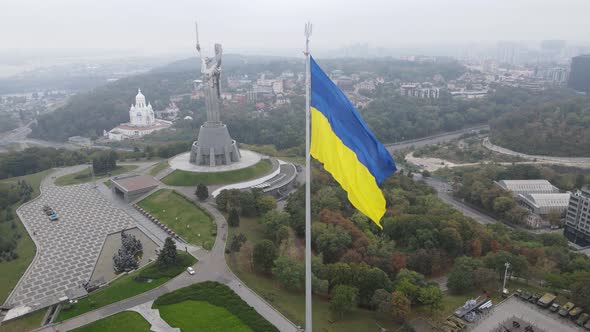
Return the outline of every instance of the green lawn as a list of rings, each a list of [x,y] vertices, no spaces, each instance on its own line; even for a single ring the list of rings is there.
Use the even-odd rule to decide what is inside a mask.
[[[161,180],[162,182],[168,185],[177,186],[195,186],[200,183],[207,185],[236,183],[258,178],[271,172],[272,168],[272,163],[267,159],[263,159],[254,165],[246,168],[232,171],[208,173],[201,173],[177,170],[176,170]]]
[[[160,316],[173,327],[180,328],[182,332],[199,331],[208,331],[214,332],[218,331],[247,332],[253,331],[239,319],[224,308],[220,307],[201,301],[186,300],[178,303],[159,306]]]
[[[80,332],[98,332],[111,331],[115,332],[119,331],[124,332],[149,332],[151,325],[137,312],[125,311],[94,322],[71,331]]]
[[[61,321],[80,315],[106,305],[120,301],[124,299],[132,297],[162,285],[176,275],[183,272],[186,267],[192,265],[196,262],[195,258],[183,252],[179,251],[179,260],[177,265],[165,269],[171,271],[164,271],[154,265],[121,277],[114,281],[107,287],[100,289],[81,299],[69,309],[62,308],[56,320]],[[158,278],[154,279],[150,282],[136,281],[134,278],[138,276],[145,277],[159,272]]]
[[[199,245],[208,250],[212,248],[215,240],[216,226],[211,216],[194,203],[175,191],[167,189],[161,189],[139,202],[139,206],[147,211],[181,236],[186,241],[193,244]]]
[[[59,186],[63,186],[84,183],[92,181],[92,174],[89,168],[71,174],[65,175],[56,179],[55,184]],[[113,176],[125,173],[134,170],[139,166],[133,165],[125,165],[123,166],[119,166],[109,174],[95,174],[95,179],[101,179],[109,176]]]
[[[285,290],[279,283],[265,275],[259,274],[251,271],[249,260],[243,246],[239,254],[226,255],[228,264],[233,272],[250,288],[270,303],[284,315],[297,325],[304,326],[305,318],[305,300],[304,293]],[[375,312],[358,308],[343,318],[333,321],[329,306],[329,301],[314,295],[312,309],[314,331],[367,331],[380,331],[375,323],[376,321],[382,326],[389,328],[396,328],[400,326],[391,320],[385,320],[377,316]],[[247,239],[245,246],[252,246],[265,238],[262,234],[263,226],[259,224],[255,218],[247,218],[241,217],[239,227],[230,227],[228,240],[235,234],[243,233]]]
[[[46,309],[37,311],[7,322],[0,325],[0,332],[11,332],[30,331],[40,327],[47,310]]]
[[[17,232],[23,235],[18,241],[16,251],[18,258],[8,262],[0,262],[0,303],[3,303],[31,262],[34,257],[36,249],[34,244],[23,225],[15,214],[15,218],[20,221],[15,223]],[[25,180],[32,186],[34,190],[32,198],[37,197],[40,193],[39,188],[41,180],[47,176],[52,170],[45,171],[20,177],[11,178],[0,181],[0,183],[11,184],[15,184],[20,180]],[[13,207],[14,211],[21,204],[17,204]]]
[[[149,170],[149,175],[154,176],[168,167],[169,167],[168,161],[166,160],[163,161],[157,164]]]

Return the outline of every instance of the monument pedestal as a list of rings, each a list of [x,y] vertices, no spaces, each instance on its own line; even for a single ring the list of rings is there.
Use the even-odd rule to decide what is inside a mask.
[[[230,136],[226,125],[220,122],[208,122],[204,123],[200,129],[197,141],[193,142],[190,155],[190,162],[199,165],[210,166],[227,165],[231,163],[240,161],[241,156],[236,142]]]

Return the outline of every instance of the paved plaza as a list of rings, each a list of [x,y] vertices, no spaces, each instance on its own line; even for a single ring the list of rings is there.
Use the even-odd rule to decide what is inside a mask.
[[[136,226],[134,220],[102,196],[99,191],[90,184],[84,184],[60,187],[53,184],[53,178],[58,177],[64,173],[63,169],[52,177],[44,180],[42,186],[42,196],[22,206],[17,212],[36,244],[38,254],[5,303],[11,306],[25,305],[34,309],[59,302],[59,298],[64,296],[67,290],[80,290],[80,285],[89,280],[107,235]],[[42,210],[44,204],[50,206],[59,216],[59,221],[50,221]]]
[[[514,318],[520,319],[525,322],[545,331],[576,332],[581,332],[585,329],[577,326],[572,320],[565,318],[561,318],[557,313],[553,313],[547,309],[542,308],[536,305],[522,300],[515,296],[513,296],[493,307],[490,312],[483,316],[474,324],[469,324],[469,331],[494,332],[502,325],[509,323],[507,327],[512,329],[512,331],[524,331],[524,325],[519,329],[513,328],[511,323]]]
[[[259,162],[262,158],[260,154],[248,150],[240,149],[241,158],[239,162],[234,162],[227,165],[218,165],[214,167],[206,166],[200,166],[189,162],[190,156],[190,152],[183,153],[171,159],[169,163],[171,169],[175,169],[193,172],[220,172],[236,170],[252,166]]]

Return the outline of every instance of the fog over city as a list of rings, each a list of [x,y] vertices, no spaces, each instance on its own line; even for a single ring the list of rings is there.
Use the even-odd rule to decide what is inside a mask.
[[[203,45],[222,42],[228,51],[251,53],[270,53],[297,56],[302,43],[303,23],[308,20],[313,22],[316,32],[313,38],[313,47],[317,50],[329,50],[356,43],[366,43],[372,47],[397,48],[424,46],[446,46],[493,43],[500,41],[536,41],[544,39],[560,39],[575,43],[584,43],[588,41],[590,1],[582,0],[554,1],[540,0],[481,0],[453,0],[389,1],[385,0],[351,1],[323,0],[280,1],[266,0],[242,1],[238,0],[200,1],[183,0],[168,2],[156,0],[114,0],[92,1],[58,0],[49,1],[35,0],[3,0],[0,6],[0,26],[4,51],[19,50],[22,54],[37,48],[44,51],[67,50],[114,50],[123,53],[150,55],[168,53],[186,54],[193,49],[193,21],[198,20],[203,34]]]

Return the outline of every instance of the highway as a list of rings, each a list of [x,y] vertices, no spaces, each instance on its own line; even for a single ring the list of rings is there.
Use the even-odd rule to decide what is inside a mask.
[[[406,148],[413,147],[418,147],[435,144],[446,142],[460,137],[462,135],[474,131],[478,132],[484,130],[489,130],[489,125],[480,125],[482,126],[471,127],[456,131],[443,133],[417,139],[407,140],[395,143],[385,144],[386,148],[392,155],[394,151]]]

